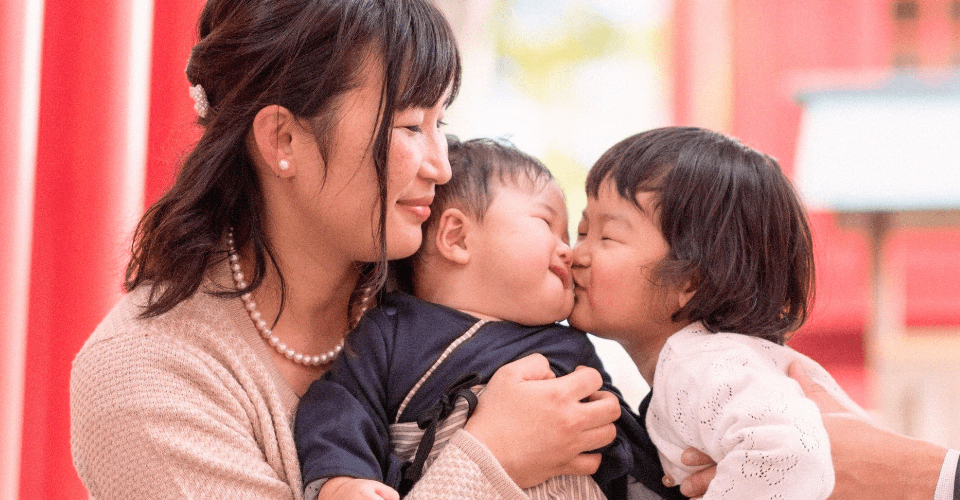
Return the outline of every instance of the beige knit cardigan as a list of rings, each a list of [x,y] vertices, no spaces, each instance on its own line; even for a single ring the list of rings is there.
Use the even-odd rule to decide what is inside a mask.
[[[302,500],[302,486],[291,423],[299,399],[274,366],[267,347],[251,323],[240,299],[220,299],[202,290],[164,315],[146,320],[137,317],[148,296],[149,287],[141,287],[122,298],[86,342],[74,362],[71,377],[71,441],[74,464],[92,499],[165,499]],[[526,498],[484,446],[461,429],[407,499]]]

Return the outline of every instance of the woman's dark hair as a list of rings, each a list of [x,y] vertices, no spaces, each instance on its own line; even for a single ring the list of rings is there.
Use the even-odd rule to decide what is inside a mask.
[[[729,331],[760,337],[781,344],[806,320],[814,292],[815,276],[811,234],[806,214],[791,184],[773,158],[720,133],[692,127],[668,127],[649,131],[630,137],[614,146],[601,157],[587,175],[588,196],[597,197],[602,183],[611,180],[620,196],[640,207],[636,195],[642,192],[655,192],[660,229],[669,247],[669,254],[657,268],[655,278],[667,283],[680,284],[690,279],[697,290],[686,305],[674,314],[673,320],[701,321],[710,331]]]
[[[448,155],[452,173],[451,181],[435,187],[435,197],[431,207],[431,214],[422,227],[425,242],[429,230],[437,224],[443,211],[455,206],[481,222],[496,194],[496,182],[507,182],[518,183],[523,179],[536,183],[552,181],[553,175],[540,160],[520,150],[505,139],[480,138],[463,141],[452,135],[447,135]],[[413,277],[420,251],[412,256],[396,262],[394,266],[397,288],[414,294]]]
[[[450,26],[430,0],[208,0],[198,22],[199,42],[194,46],[186,72],[191,85],[202,85],[209,103],[208,113],[198,121],[203,127],[202,137],[184,162],[173,187],[145,213],[136,230],[124,286],[128,291],[146,283],[152,286],[149,304],[143,312],[144,317],[160,315],[195,294],[207,269],[227,257],[223,242],[227,229],[233,226],[237,248],[252,247],[255,265],[247,291],[256,289],[263,281],[269,259],[276,264],[263,225],[263,193],[246,142],[254,117],[262,108],[274,104],[282,106],[311,128],[322,154],[326,155],[335,99],[362,82],[361,68],[370,57],[378,57],[383,66],[382,109],[373,145],[373,157],[379,183],[380,219],[376,229],[381,260],[361,267],[362,278],[356,290],[381,288],[386,276],[385,206],[388,150],[394,112],[414,107],[433,107],[450,87],[452,100],[458,91],[461,71],[458,51]],[[225,296],[239,295],[242,291],[224,291]]]

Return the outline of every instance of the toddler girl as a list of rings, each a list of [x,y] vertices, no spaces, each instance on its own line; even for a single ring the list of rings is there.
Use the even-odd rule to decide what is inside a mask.
[[[704,498],[823,499],[831,493],[834,481],[829,442],[817,408],[785,373],[789,364],[798,359],[815,380],[853,409],[861,413],[821,366],[783,344],[807,317],[814,284],[814,266],[810,231],[804,210],[790,184],[774,159],[719,133],[696,128],[668,127],[642,133],[624,140],[606,152],[587,175],[588,204],[580,223],[572,266],[576,301],[569,322],[579,329],[622,341],[652,389],[640,410],[663,464],[665,485],[677,484],[697,469],[681,464],[680,455],[689,446],[705,451],[719,466]]]

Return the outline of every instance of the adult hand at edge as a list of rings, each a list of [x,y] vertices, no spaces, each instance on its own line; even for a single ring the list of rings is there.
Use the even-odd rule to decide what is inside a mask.
[[[601,390],[602,378],[595,369],[579,366],[574,372],[558,378],[551,371],[548,360],[540,354],[533,354],[503,366],[493,376],[480,397],[479,404],[464,429],[488,448],[514,482],[521,488],[531,487],[555,476],[564,474],[587,475],[597,471],[601,458],[599,454],[585,452],[603,447],[613,441],[617,432],[613,423],[620,415],[619,400],[611,393]]]
[[[829,436],[836,478],[835,488],[829,499],[836,500],[859,499],[883,500],[916,499],[929,500],[933,499],[941,468],[947,452],[946,448],[927,442],[907,437],[882,428],[849,412],[821,386],[810,379],[800,362],[794,362],[789,369],[788,375],[798,382],[807,397],[816,403],[821,412],[825,427]]]

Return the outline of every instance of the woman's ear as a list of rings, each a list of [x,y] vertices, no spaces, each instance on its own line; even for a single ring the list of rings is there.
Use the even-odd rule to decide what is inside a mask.
[[[442,257],[454,263],[462,265],[469,263],[471,255],[466,243],[467,234],[472,228],[472,220],[465,215],[461,210],[454,208],[448,208],[441,215],[438,222],[434,241],[438,252]]]
[[[293,157],[293,135],[299,131],[294,128],[298,127],[295,116],[286,108],[278,105],[270,105],[261,109],[254,118],[252,130],[254,142],[257,151],[271,173],[277,177],[286,178],[294,176],[296,171],[296,163]]]

